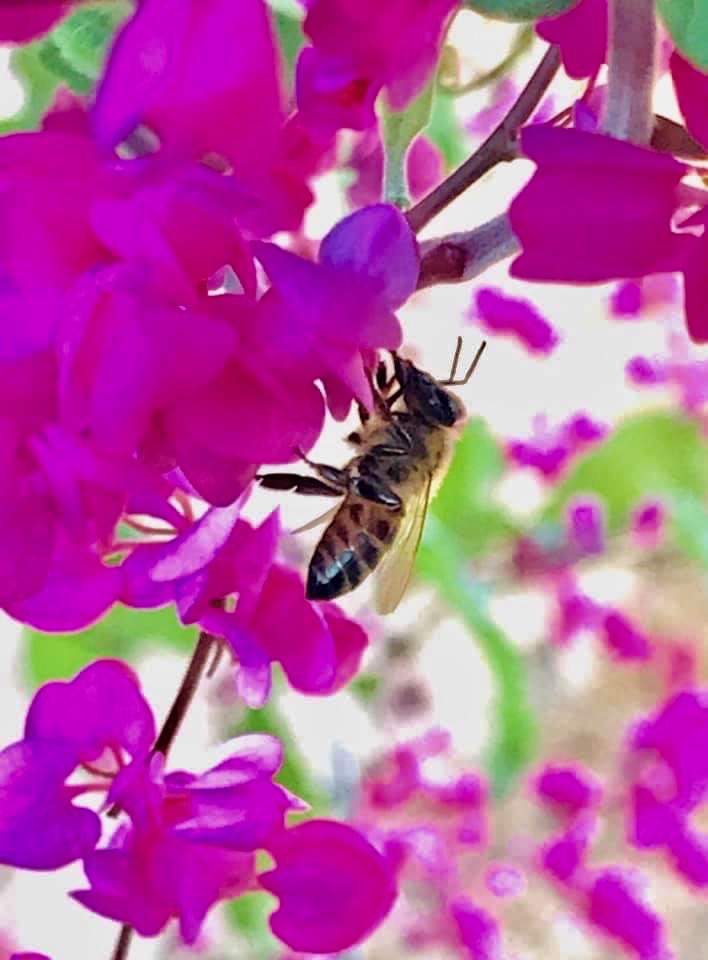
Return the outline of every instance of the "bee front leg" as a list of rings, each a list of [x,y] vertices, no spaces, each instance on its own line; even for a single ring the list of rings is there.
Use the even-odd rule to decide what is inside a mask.
[[[316,478],[303,476],[296,473],[273,473],[262,475],[256,475],[256,479],[262,487],[267,489],[292,492],[303,495],[327,496],[340,497],[344,491],[333,487]]]
[[[297,452],[301,459],[323,480],[325,484],[332,488],[337,489],[340,494],[346,492],[349,487],[349,476],[346,470],[310,460],[302,450],[298,449]]]

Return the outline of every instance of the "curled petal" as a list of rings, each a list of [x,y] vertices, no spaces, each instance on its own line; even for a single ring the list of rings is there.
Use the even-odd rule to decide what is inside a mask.
[[[279,906],[270,919],[272,931],[293,950],[309,953],[336,953],[350,948],[368,936],[389,912],[396,898],[396,890],[391,868],[381,854],[357,831],[345,824],[324,820],[312,820],[281,833],[268,848],[276,863],[275,869],[259,876],[260,884],[279,899]]]

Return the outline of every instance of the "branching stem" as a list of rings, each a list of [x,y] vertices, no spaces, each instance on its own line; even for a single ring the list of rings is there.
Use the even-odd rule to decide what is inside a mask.
[[[557,73],[561,62],[559,49],[552,45],[546,52],[530,79],[500,124],[466,161],[408,211],[406,217],[412,230],[417,233],[470,186],[482,177],[497,164],[515,159],[518,155],[517,141],[519,130],[532,114]]]

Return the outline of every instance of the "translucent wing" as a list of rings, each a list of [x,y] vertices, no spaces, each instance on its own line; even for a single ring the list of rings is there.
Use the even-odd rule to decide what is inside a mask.
[[[416,554],[419,546],[430,498],[433,476],[429,474],[417,495],[406,503],[406,512],[396,537],[387,555],[382,562],[375,575],[375,606],[378,613],[387,614],[394,611],[403,596],[411,578]]]
[[[293,535],[308,531],[326,523],[333,519],[339,509],[341,504],[338,503],[335,507],[329,509],[324,513],[316,517],[297,528],[290,531]]]

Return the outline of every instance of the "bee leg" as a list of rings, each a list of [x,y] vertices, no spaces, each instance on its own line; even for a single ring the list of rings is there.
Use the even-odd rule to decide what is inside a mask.
[[[369,420],[370,416],[369,412],[364,405],[357,401],[357,408],[361,424],[364,425]]]
[[[398,512],[402,509],[402,502],[400,497],[384,483],[371,477],[353,477],[349,483],[349,492],[356,496],[383,506],[390,510]]]
[[[343,493],[347,491],[349,487],[349,478],[348,474],[345,470],[310,460],[298,447],[297,452],[301,459],[331,488],[337,489],[339,493]]]
[[[344,491],[332,487],[318,479],[293,473],[271,473],[262,475],[256,475],[256,479],[262,487],[273,490],[288,491],[304,495],[314,495],[340,497]]]

